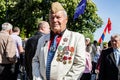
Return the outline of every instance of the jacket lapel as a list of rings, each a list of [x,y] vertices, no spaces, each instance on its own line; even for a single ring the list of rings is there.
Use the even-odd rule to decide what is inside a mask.
[[[48,49],[49,44],[50,40],[49,42],[50,38],[50,35],[46,36],[44,40],[45,41],[44,50],[43,48],[44,52],[43,54],[44,54],[43,58],[44,56],[45,65],[46,67],[47,62],[46,64],[47,61]]]
[[[116,62],[113,51],[110,55],[111,58],[114,64],[116,65]]]

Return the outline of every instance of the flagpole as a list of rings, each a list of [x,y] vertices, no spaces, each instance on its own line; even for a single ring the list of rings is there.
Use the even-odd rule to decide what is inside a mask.
[[[103,43],[106,33],[107,29],[109,34],[111,30],[111,21],[109,17],[108,20],[108,21],[106,26],[100,38],[99,39],[98,43],[102,44],[100,43],[104,44]]]

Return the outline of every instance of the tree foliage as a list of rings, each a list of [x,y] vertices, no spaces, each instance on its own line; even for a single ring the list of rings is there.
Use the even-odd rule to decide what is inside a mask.
[[[48,21],[48,13],[49,15],[50,6],[52,2],[59,1],[63,5],[66,10],[68,14],[68,18],[69,20],[67,25],[68,29],[82,33],[87,37],[91,37],[89,38],[93,39],[93,34],[96,30],[97,29],[101,27],[103,22],[102,21],[102,20],[97,13],[97,8],[95,4],[90,0],[87,0],[87,3],[86,8],[84,14],[80,15],[79,18],[74,21],[73,22],[73,17],[77,4],[78,6],[79,0],[9,0],[7,5],[6,6],[6,2],[3,0],[0,2],[0,20],[1,24],[6,21],[10,22],[15,26],[17,26],[21,28],[21,35],[24,39],[24,37],[29,37],[33,35],[37,27],[38,22],[42,20]],[[5,18],[6,16],[7,14],[7,18]]]

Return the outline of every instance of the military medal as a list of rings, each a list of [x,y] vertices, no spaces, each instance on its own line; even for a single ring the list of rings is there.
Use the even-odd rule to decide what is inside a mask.
[[[74,52],[74,47],[69,47],[69,51],[71,52]]]
[[[59,58],[55,59],[59,62],[60,61]]]
[[[64,53],[67,55],[70,53],[68,51]]]
[[[66,61],[64,59],[63,64],[66,64]]]
[[[60,45],[58,48],[58,51],[62,51],[63,49],[62,45],[61,47]]]
[[[72,61],[70,60],[68,62],[70,65]]]
[[[74,47],[66,46],[60,46],[62,45],[58,46],[58,49],[56,61],[61,62],[63,62],[63,64],[68,64],[66,63],[71,64],[72,63],[71,59],[72,61],[72,57],[74,52]],[[69,39],[66,38],[64,38],[64,42],[65,42]]]
[[[63,60],[61,57],[59,61],[62,62]]]
[[[63,60],[67,60],[67,56],[65,56],[64,55]]]
[[[73,53],[70,53],[70,56],[73,56]]]
[[[65,52],[69,50],[69,46],[65,46],[63,49],[64,53]]]
[[[63,41],[66,42],[68,41],[68,38],[64,38]]]

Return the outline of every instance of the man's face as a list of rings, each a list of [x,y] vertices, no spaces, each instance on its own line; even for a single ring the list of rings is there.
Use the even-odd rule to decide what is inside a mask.
[[[85,40],[86,45],[87,45],[91,42],[89,40]]]
[[[111,38],[111,43],[113,48],[120,48],[120,39],[117,37],[113,37],[115,38]]]
[[[55,13],[50,15],[50,22],[51,30],[55,33],[59,33],[65,30],[66,29],[67,19],[67,15],[66,17],[63,11],[59,11]]]

